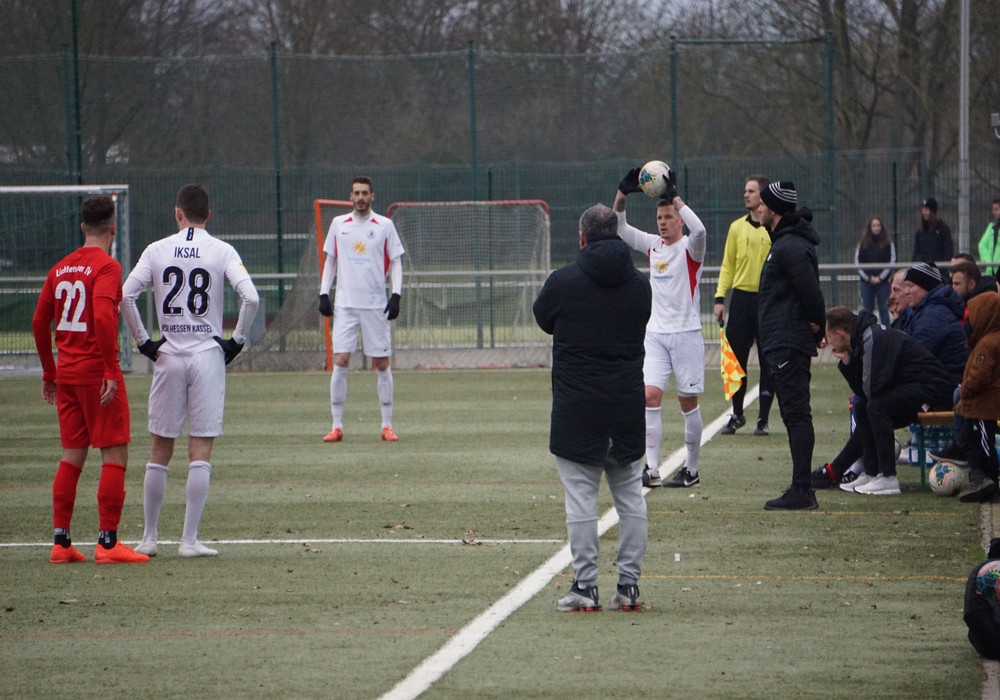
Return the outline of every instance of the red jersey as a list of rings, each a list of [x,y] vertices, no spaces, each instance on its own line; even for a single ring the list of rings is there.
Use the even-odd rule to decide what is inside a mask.
[[[119,304],[122,298],[122,269],[120,264],[100,248],[84,246],[64,258],[49,272],[39,297],[32,323],[35,344],[43,369],[43,380],[69,384],[99,384],[106,379],[123,382],[118,355]],[[58,370],[53,357],[51,327],[55,320],[55,342],[58,353]]]

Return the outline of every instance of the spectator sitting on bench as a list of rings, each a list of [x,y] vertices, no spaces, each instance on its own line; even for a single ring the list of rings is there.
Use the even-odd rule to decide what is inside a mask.
[[[958,441],[965,450],[970,470],[970,485],[958,495],[962,502],[983,502],[991,499],[998,493],[998,460],[995,444],[997,421],[1000,417],[1000,294],[986,293],[972,298],[969,303],[970,343],[973,347],[965,367],[956,414],[963,417],[963,431]]]
[[[826,339],[834,355],[839,359],[838,368],[854,393],[855,436],[860,440],[865,473],[854,482],[854,492],[876,495],[899,495],[900,487],[896,472],[896,459],[893,430],[911,424],[921,411],[950,409],[953,399],[953,384],[943,364],[919,342],[904,333],[881,326],[870,312],[862,311],[856,315],[846,306],[837,306],[826,313]]]

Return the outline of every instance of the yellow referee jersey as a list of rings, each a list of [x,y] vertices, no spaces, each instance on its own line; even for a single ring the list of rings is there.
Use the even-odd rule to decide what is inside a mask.
[[[770,236],[764,227],[752,222],[748,215],[736,220],[730,225],[726,240],[715,299],[723,298],[730,289],[757,293],[761,270],[771,245]]]

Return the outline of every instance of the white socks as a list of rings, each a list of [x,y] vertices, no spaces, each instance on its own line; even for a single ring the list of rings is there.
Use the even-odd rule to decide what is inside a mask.
[[[382,421],[382,428],[391,426],[393,409],[393,395],[394,389],[391,368],[383,370],[377,370],[377,393],[380,404]]]
[[[158,538],[158,521],[166,492],[168,467],[148,462],[145,472],[143,490],[144,524],[144,532],[142,538],[144,542],[156,542]]]
[[[661,408],[647,408],[645,410],[646,436],[646,463],[650,470],[658,473],[659,463],[659,450],[663,431],[661,419]]]
[[[348,368],[334,366],[331,378],[330,386],[331,406],[333,422],[332,428],[342,428],[344,410],[347,394],[347,384]]]
[[[698,474],[698,460],[700,452],[700,442],[702,437],[703,427],[702,417],[700,411],[700,407],[696,406],[694,409],[687,413],[681,413],[684,417],[684,424],[685,442],[687,453],[686,463],[685,467],[689,474],[693,476]]]
[[[204,461],[192,461],[189,466],[189,471],[186,489],[186,507],[183,532],[181,542],[185,544],[197,543],[197,537],[200,521],[207,499],[209,489],[211,469],[211,464]]]

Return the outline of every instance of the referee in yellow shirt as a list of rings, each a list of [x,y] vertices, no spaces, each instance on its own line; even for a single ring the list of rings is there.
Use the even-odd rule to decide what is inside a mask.
[[[746,370],[751,346],[758,340],[758,289],[761,270],[771,244],[769,235],[765,228],[752,218],[752,214],[760,204],[760,191],[771,182],[760,174],[746,178],[743,199],[749,214],[734,221],[729,227],[715,296],[714,313],[720,325],[726,323],[725,295],[732,289],[726,334],[733,351],[741,366]],[[768,420],[773,398],[770,374],[763,357],[758,352],[760,369],[759,413],[754,435],[765,436],[769,435]],[[721,434],[733,434],[747,423],[744,412],[747,377],[743,377],[741,386],[732,399],[733,410],[730,419],[721,430]]]

